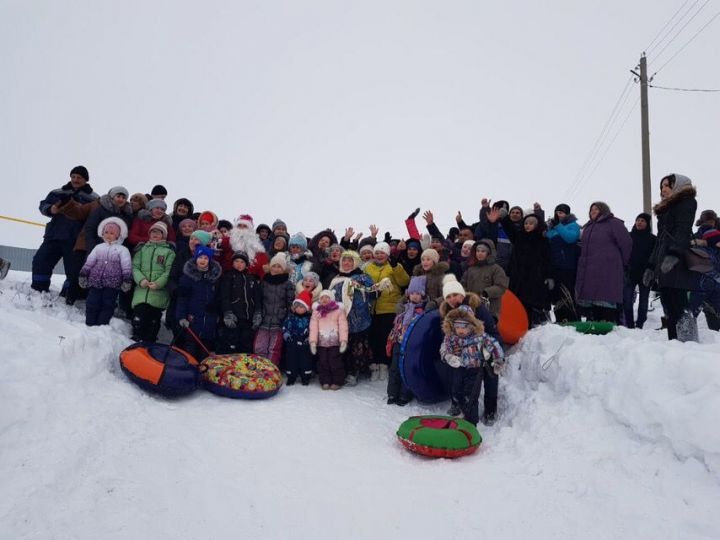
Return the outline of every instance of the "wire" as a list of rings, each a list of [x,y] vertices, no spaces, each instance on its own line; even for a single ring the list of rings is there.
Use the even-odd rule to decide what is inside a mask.
[[[685,1],[665,24],[658,32],[650,43],[643,49],[646,53],[650,51],[654,44],[657,39],[673,20],[682,9],[687,5],[690,0],[685,0]]]
[[[654,88],[665,90],[677,91],[688,92],[720,92],[720,89],[703,89],[685,88],[671,87],[659,86],[648,84],[649,87]]]
[[[676,51],[674,55],[669,58],[663,65],[654,72],[653,77],[658,73],[666,66],[676,57],[693,41],[697,38],[699,34],[703,32],[719,15],[720,17],[720,12],[717,12],[714,16],[709,19],[707,23],[700,28],[681,48]]]
[[[697,16],[707,5],[711,0],[706,0],[704,4],[700,7],[690,19],[685,22],[685,23],[675,35],[660,51],[655,57],[655,61],[657,61],[657,58],[661,57],[663,53],[680,35],[684,30]]]

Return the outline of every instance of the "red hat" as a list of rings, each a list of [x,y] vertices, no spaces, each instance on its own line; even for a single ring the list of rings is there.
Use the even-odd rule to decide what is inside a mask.
[[[248,214],[242,214],[236,219],[235,224],[236,226],[241,225],[243,225],[248,228],[253,229],[254,229],[254,224],[252,216]]]
[[[293,304],[296,303],[302,304],[308,311],[311,309],[312,301],[312,296],[310,292],[306,290],[302,290],[296,297],[293,302]]]

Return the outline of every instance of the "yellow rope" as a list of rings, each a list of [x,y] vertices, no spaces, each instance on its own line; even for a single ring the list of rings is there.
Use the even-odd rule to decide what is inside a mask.
[[[26,220],[20,219],[2,215],[0,215],[0,219],[26,224],[33,225],[41,227],[45,227],[46,225],[47,224]]]

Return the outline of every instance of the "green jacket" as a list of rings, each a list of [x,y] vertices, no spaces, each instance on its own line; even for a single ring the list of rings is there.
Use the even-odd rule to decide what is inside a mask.
[[[166,241],[156,243],[146,242],[133,257],[133,276],[136,286],[132,301],[132,307],[144,303],[163,310],[168,307],[170,296],[166,288],[170,272],[175,256],[174,250]],[[149,288],[142,288],[139,284],[144,279],[157,284],[158,288],[154,290]]]
[[[402,265],[398,264],[394,267],[388,262],[380,266],[371,261],[365,268],[365,273],[370,276],[375,284],[379,283],[383,278],[389,278],[392,283],[392,288],[382,291],[375,305],[375,314],[395,314],[397,304],[402,298],[402,294],[401,289],[408,286],[410,279]]]

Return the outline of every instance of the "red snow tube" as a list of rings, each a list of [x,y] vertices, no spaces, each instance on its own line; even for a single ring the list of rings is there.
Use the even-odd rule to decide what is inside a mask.
[[[506,290],[501,299],[501,304],[498,325],[498,330],[504,343],[512,345],[517,343],[528,331],[528,317],[525,308],[515,294],[509,290]]]
[[[122,370],[128,377],[132,381],[145,390],[170,397],[180,396],[190,394],[198,388],[200,379],[200,374],[197,360],[187,352],[178,348],[162,344],[136,343],[123,350],[120,354],[120,363]]]
[[[404,447],[411,451],[428,457],[439,458],[454,458],[469,455],[475,452],[482,442],[481,437],[476,427],[465,419],[445,416],[435,416],[429,415],[411,417],[400,425],[397,432],[398,439]]]

